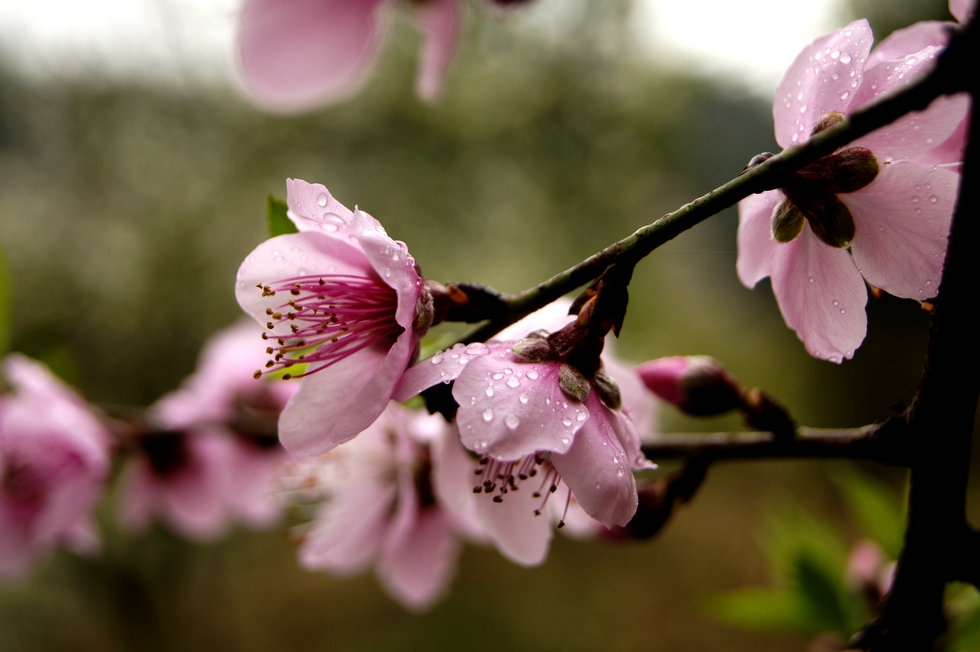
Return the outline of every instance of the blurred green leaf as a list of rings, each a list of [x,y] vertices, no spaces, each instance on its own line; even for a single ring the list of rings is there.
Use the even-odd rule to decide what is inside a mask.
[[[708,609],[716,619],[745,628],[773,631],[779,631],[810,634],[816,631],[809,622],[798,600],[791,593],[765,588],[747,588],[729,592],[713,600]]]
[[[9,270],[2,252],[0,252],[0,353],[6,352],[9,342],[11,328],[10,326],[12,317],[11,306],[11,279]]]
[[[845,503],[855,519],[862,533],[874,540],[890,559],[896,559],[901,549],[904,529],[904,508],[900,497],[892,487],[872,476],[853,469],[842,468],[831,477],[837,486]]]
[[[947,592],[947,601],[951,618],[950,631],[951,642],[948,648],[954,652],[968,652],[980,649],[980,595],[974,587],[962,585],[958,587],[954,585]]]
[[[847,636],[852,633],[850,623],[854,620],[848,613],[848,606],[843,596],[843,567],[838,573],[830,574],[815,560],[805,555],[800,555],[794,561],[794,572],[791,581],[796,591],[797,598],[802,603],[807,623],[812,625],[819,631],[833,631]]]
[[[287,217],[288,206],[286,202],[271,195],[267,197],[267,218],[270,237],[275,237],[281,235],[298,232],[298,229],[292,221]]]

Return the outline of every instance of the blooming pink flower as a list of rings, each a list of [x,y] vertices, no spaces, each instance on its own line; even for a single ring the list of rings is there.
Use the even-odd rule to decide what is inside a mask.
[[[521,340],[493,340],[485,344],[458,345],[414,366],[405,375],[396,392],[395,399],[404,399],[433,384],[454,380],[453,395],[459,406],[456,418],[463,446],[485,458],[485,477],[481,474],[482,490],[501,500],[535,470],[546,491],[563,481],[588,515],[607,525],[627,523],[637,507],[637,492],[632,470],[653,467],[642,454],[632,412],[637,412],[645,425],[653,406],[634,372],[611,371],[597,373],[594,379],[577,378],[577,397],[568,393],[568,374],[574,374],[564,362],[547,356],[534,360],[518,352],[526,341],[532,345],[544,342],[544,337]],[[523,329],[538,323],[541,317],[534,314],[519,324]],[[611,406],[613,394],[633,402]]]
[[[866,333],[866,282],[902,298],[926,299],[934,295],[940,279],[949,225],[960,176],[947,167],[932,165],[927,154],[952,135],[968,111],[965,98],[939,98],[926,111],[909,114],[804,169],[782,189],[751,196],[740,202],[738,276],[749,288],[768,275],[785,322],[796,331],[810,355],[837,362],[851,357]],[[906,51],[915,38],[883,43],[882,54],[870,53],[872,37],[867,21],[861,20],[811,43],[794,61],[778,88],[774,108],[776,141],[783,147],[794,145],[886,92],[896,89],[930,66],[942,46],[931,43],[914,52]]]
[[[283,111],[301,111],[345,98],[353,93],[362,85],[375,62],[383,40],[385,13],[393,0],[245,0],[240,16],[238,33],[240,70],[246,89],[256,103],[269,109]],[[417,0],[411,3],[417,26],[424,38],[415,91],[424,100],[433,101],[440,95],[444,77],[459,40],[462,21],[460,0]]]
[[[138,439],[142,449],[130,463],[120,481],[120,523],[130,532],[144,532],[154,518],[160,519],[176,532],[191,540],[203,542],[215,540],[226,532],[230,523],[231,511],[228,500],[232,484],[231,473],[237,461],[234,441],[224,433],[206,429],[149,433]]]
[[[299,557],[304,567],[341,574],[357,573],[373,565],[383,587],[397,600],[408,608],[419,610],[429,607],[444,593],[451,578],[459,548],[456,518],[441,506],[433,489],[434,461],[431,456],[427,437],[419,434],[432,429],[432,421],[441,422],[441,417],[414,413],[392,402],[377,420],[354,440],[317,458],[307,458],[300,461],[301,475],[309,475],[314,494],[326,498],[300,548]]]
[[[98,537],[92,521],[92,510],[102,490],[109,467],[109,437],[103,426],[77,395],[38,363],[19,355],[9,355],[3,362],[3,377],[13,392],[0,396],[0,575],[11,579],[23,577],[35,562],[57,546],[65,544],[80,552],[93,552],[98,546]]]
[[[385,408],[397,383],[416,352],[419,341],[432,320],[431,296],[404,244],[390,239],[375,218],[357,209],[352,212],[335,200],[323,186],[292,179],[287,182],[289,214],[300,232],[272,238],[257,247],[245,260],[238,271],[237,298],[244,310],[267,328],[268,353],[273,357],[265,364],[270,371],[285,370],[283,377],[305,377],[301,387],[282,412],[279,422],[279,438],[288,451],[301,455],[318,454],[354,437],[372,423]]]
[[[132,530],[143,530],[155,515],[183,535],[196,540],[211,540],[223,534],[234,519],[256,528],[271,526],[280,516],[285,503],[278,482],[280,466],[287,456],[276,440],[276,421],[282,408],[299,387],[293,383],[255,381],[252,371],[266,359],[255,343],[262,329],[248,319],[219,332],[204,346],[197,370],[176,390],[161,399],[148,410],[154,431],[143,435],[142,450],[124,478],[125,490],[121,492],[121,519]]]

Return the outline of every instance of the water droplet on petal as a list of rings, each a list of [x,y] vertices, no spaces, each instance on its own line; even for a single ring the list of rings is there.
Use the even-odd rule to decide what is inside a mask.
[[[930,195],[928,199],[930,203],[935,204],[938,202],[938,197],[935,195]]]
[[[317,197],[317,205],[321,207],[321,208],[326,206],[328,201],[326,193],[320,193]]]
[[[493,419],[494,415],[492,408],[486,408],[482,413],[482,417],[485,422],[489,422]]]
[[[587,419],[588,417],[588,413],[584,411],[581,411],[577,413],[576,418],[577,421],[581,422]]]
[[[529,395],[526,393],[521,393],[519,397],[519,401],[523,404],[527,404],[529,400]]]
[[[847,53],[843,53],[840,58],[840,62],[844,64],[849,64],[851,61],[851,57]]]
[[[511,430],[515,430],[519,426],[520,422],[519,418],[513,414],[509,414],[505,417],[504,421],[507,428]]]
[[[483,355],[489,353],[490,351],[489,347],[485,343],[476,342],[466,345],[464,352],[469,355]]]
[[[507,380],[506,385],[511,388],[516,388],[520,385],[520,381],[516,378],[512,377]]]
[[[538,377],[538,372],[533,369],[532,369],[527,372],[527,378],[532,380],[536,380]]]
[[[571,426],[573,422],[572,421],[569,417],[563,417],[561,421],[563,426],[567,427]]]
[[[485,395],[489,398],[494,396],[494,389],[491,387],[487,387],[485,391]]]
[[[833,306],[839,306],[839,300],[835,299],[832,302]]]
[[[497,372],[491,375],[493,380],[500,380],[504,377],[503,373]]]
[[[442,352],[439,352],[432,356],[430,360],[432,364],[440,364],[444,361],[444,357]]]

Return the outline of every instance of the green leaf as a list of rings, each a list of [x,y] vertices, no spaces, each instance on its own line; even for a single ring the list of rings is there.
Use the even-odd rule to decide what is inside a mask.
[[[830,574],[814,559],[805,555],[801,555],[795,559],[792,581],[798,598],[802,603],[807,622],[812,624],[820,630],[827,630],[839,633],[846,637],[853,633],[850,614],[842,595],[842,574]]]
[[[292,221],[287,217],[288,206],[285,201],[269,195],[267,199],[267,219],[270,237],[275,237],[281,235],[298,232],[298,229]]]
[[[4,257],[0,251],[0,353],[6,352],[9,343],[11,328],[12,313],[11,308],[12,302],[11,277]]]
[[[820,631],[808,619],[795,596],[785,592],[764,588],[746,588],[728,592],[712,600],[708,608],[713,617],[723,622],[743,628],[770,631],[801,633],[813,633]]]
[[[862,532],[877,543],[889,558],[897,559],[902,546],[904,527],[904,508],[901,498],[894,488],[871,475],[853,469],[849,470],[843,468],[831,476]]]

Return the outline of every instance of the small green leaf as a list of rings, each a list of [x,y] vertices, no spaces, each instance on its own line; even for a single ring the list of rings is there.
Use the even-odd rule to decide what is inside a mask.
[[[878,544],[889,558],[896,559],[901,549],[904,529],[904,509],[900,493],[893,487],[871,475],[853,470],[842,468],[832,475],[832,479],[840,492],[845,503],[857,522],[863,534],[871,538]]]
[[[817,631],[807,618],[796,597],[783,591],[762,588],[746,588],[728,592],[712,600],[708,608],[714,617],[720,621],[743,628],[770,631],[801,633],[809,634]]]
[[[833,631],[848,636],[853,633],[847,608],[842,597],[842,577],[829,574],[815,559],[805,555],[800,555],[795,560],[791,581],[804,607],[807,622],[816,625],[818,629]]]
[[[275,237],[281,235],[298,232],[298,229],[292,221],[287,217],[288,206],[286,202],[271,195],[267,197],[267,220],[269,229],[270,237]]]

